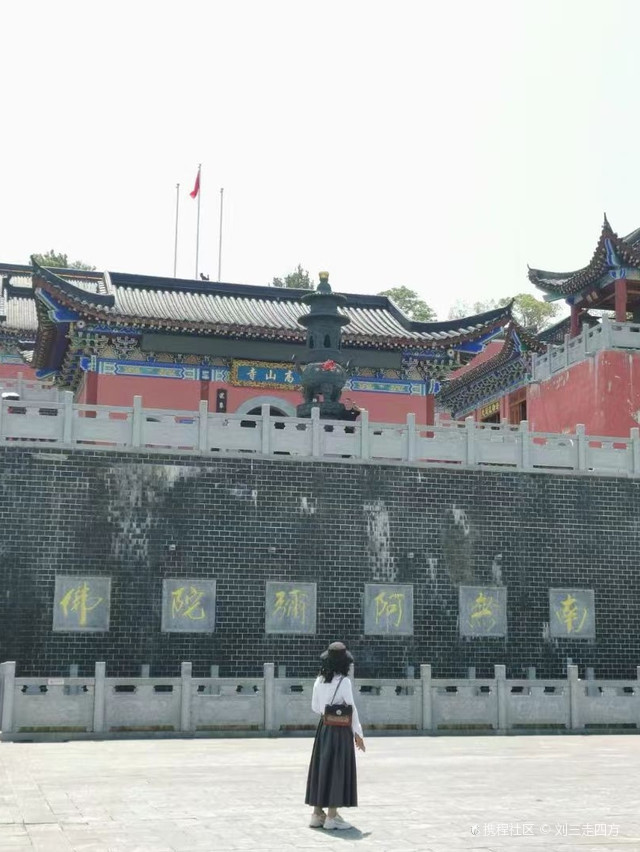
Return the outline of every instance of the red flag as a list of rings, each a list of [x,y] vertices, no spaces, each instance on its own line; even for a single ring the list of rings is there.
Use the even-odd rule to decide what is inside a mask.
[[[198,196],[200,189],[200,168],[199,166],[195,182],[194,189],[190,192],[190,196],[194,199]]]

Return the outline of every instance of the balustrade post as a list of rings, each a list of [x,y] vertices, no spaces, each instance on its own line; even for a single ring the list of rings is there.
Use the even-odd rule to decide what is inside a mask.
[[[278,728],[277,721],[275,717],[276,708],[275,681],[275,663],[265,663],[263,667],[264,684],[264,730],[270,732],[275,732]]]
[[[132,425],[131,434],[131,447],[140,447],[142,443],[143,413],[142,408],[142,397],[136,394],[133,398]]]
[[[63,416],[62,433],[62,442],[67,445],[71,444],[73,439],[73,423],[74,409],[73,405],[74,401],[74,396],[72,391],[65,391],[63,394],[63,407],[62,412]]]
[[[2,706],[0,709],[0,728],[3,734],[12,732],[14,726],[13,722],[15,694],[15,675],[16,665],[15,661],[11,661],[0,664],[3,676],[3,697]]]
[[[198,434],[198,447],[199,451],[204,453],[208,451],[208,400],[200,400],[199,409]]]
[[[312,443],[312,457],[316,458],[321,456],[321,431],[322,427],[320,419],[320,411],[318,406],[314,406],[311,410]]]
[[[362,409],[360,416],[360,459],[370,459],[370,436],[369,415],[368,410]]]
[[[95,733],[103,732],[105,728],[105,688],[106,662],[95,662],[94,677],[94,691],[93,722],[92,731]]]
[[[585,424],[577,424],[576,427],[577,453],[577,469],[582,471],[587,469],[587,445],[585,428]]]
[[[601,326],[602,348],[605,350],[612,348],[612,332],[611,321],[608,316],[603,316],[601,322]]]
[[[416,415],[413,413],[408,413],[406,418],[407,438],[407,458],[406,460],[410,462],[415,461],[416,457]]]
[[[567,674],[569,693],[570,716],[569,723],[570,730],[575,730],[580,728],[579,709],[579,696],[580,684],[578,678],[578,669],[577,665],[567,665]]]
[[[631,452],[631,473],[634,475],[640,475],[640,428],[635,427],[630,430]]]
[[[269,404],[263,404],[261,407],[261,427],[262,431],[261,436],[261,453],[268,456],[271,452],[271,421],[270,408]]]
[[[432,697],[432,668],[430,664],[420,664],[420,675],[422,691],[422,711],[421,730],[432,730],[433,726]]]
[[[181,693],[180,716],[180,731],[187,732],[192,730],[191,717],[192,683],[191,685],[192,671],[192,662],[181,662]]]
[[[569,349],[570,335],[566,334],[564,336],[564,357],[563,359],[565,367],[568,367],[570,363],[569,356]]]
[[[506,672],[506,666],[503,664],[494,665],[494,677],[497,695],[497,732],[505,732],[508,727],[508,714],[507,695]]]
[[[17,376],[17,392],[19,395],[21,400],[23,399],[24,389],[24,376],[23,372],[19,372]]]
[[[466,439],[466,465],[475,465],[476,461],[475,444],[477,437],[476,433],[477,431],[475,422],[472,416],[465,417]]]
[[[519,465],[523,470],[527,470],[531,469],[530,452],[531,448],[530,443],[529,425],[527,420],[522,420],[519,425],[520,439],[520,454]]]

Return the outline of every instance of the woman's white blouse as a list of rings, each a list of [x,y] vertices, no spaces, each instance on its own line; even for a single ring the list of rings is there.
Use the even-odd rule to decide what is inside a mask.
[[[323,714],[327,704],[335,704],[344,703],[352,705],[353,709],[352,720],[352,731],[362,737],[363,733],[353,695],[352,685],[349,677],[342,677],[336,693],[337,679],[335,675],[331,683],[326,683],[322,677],[319,675],[314,684],[312,698],[312,710],[321,715]],[[335,699],[333,696],[335,691]]]

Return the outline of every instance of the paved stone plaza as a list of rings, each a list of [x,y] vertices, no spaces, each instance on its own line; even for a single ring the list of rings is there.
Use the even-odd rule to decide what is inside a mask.
[[[312,742],[309,738],[249,739],[147,740],[43,744],[7,743],[0,745],[0,850],[34,849],[43,852],[144,852],[225,852],[229,850],[313,850],[344,852],[348,849],[367,850],[455,852],[459,850],[640,850],[640,736],[440,737],[368,737],[366,755],[358,755],[360,808],[343,812],[358,828],[340,833],[307,828],[309,810],[303,803],[307,764]]]

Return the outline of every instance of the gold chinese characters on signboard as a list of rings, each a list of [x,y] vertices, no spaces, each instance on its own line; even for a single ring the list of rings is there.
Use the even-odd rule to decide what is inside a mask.
[[[236,360],[232,360],[230,375],[230,381],[231,385],[258,388],[268,388],[280,390],[295,390],[300,383],[300,375],[290,364],[275,362],[267,362]]]
[[[480,419],[483,420],[500,412],[500,401],[495,401],[480,408]]]

